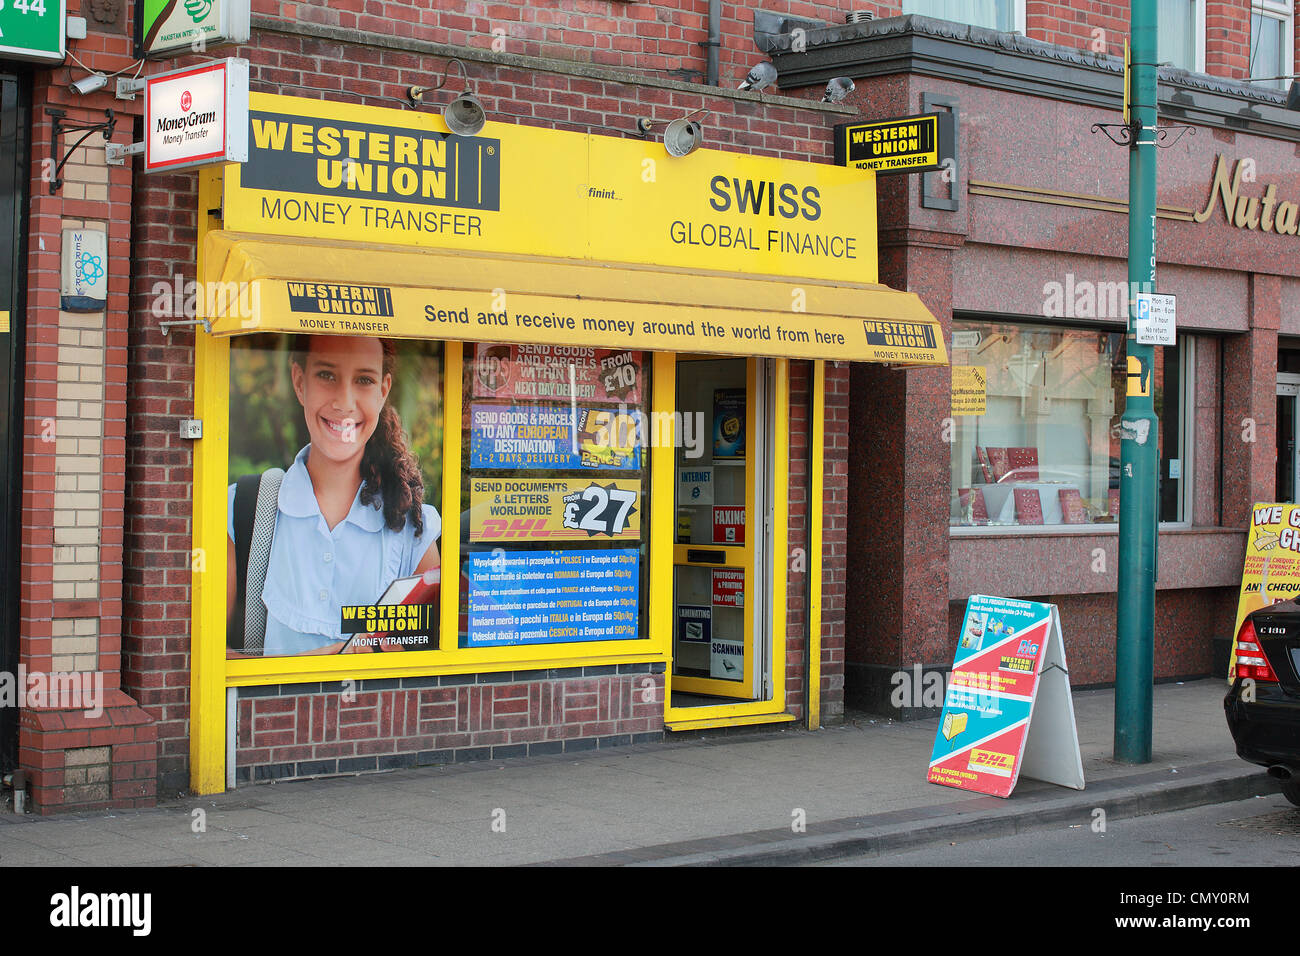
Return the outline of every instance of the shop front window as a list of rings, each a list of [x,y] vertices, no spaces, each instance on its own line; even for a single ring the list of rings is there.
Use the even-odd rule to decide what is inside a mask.
[[[650,377],[646,353],[627,350],[481,343],[465,346],[462,416],[461,553],[459,646],[473,648],[648,638],[646,611],[649,564],[649,443],[656,430],[649,413]]]
[[[952,341],[953,390],[950,525],[963,528],[1014,528],[1099,526],[1119,521],[1120,422],[1128,383],[1123,334],[1119,332],[1004,323],[955,320]],[[1182,404],[1184,381],[1179,347],[1156,347],[1152,391],[1159,428],[1160,520],[1170,522],[1183,521],[1184,475]]]
[[[227,521],[228,544],[227,653],[228,658],[305,656],[437,649],[442,528],[443,352],[442,344],[361,336],[260,334],[235,338],[230,348],[230,422]]]

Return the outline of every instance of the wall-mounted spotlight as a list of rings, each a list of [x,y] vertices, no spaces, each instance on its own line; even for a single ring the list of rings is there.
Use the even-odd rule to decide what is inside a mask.
[[[709,111],[700,108],[666,124],[645,118],[637,120],[636,128],[639,136],[648,136],[655,126],[664,126],[664,145],[667,152],[673,157],[683,157],[697,149],[703,142],[703,128],[700,119],[690,119],[697,114],[707,115]]]
[[[81,95],[89,94],[103,88],[107,85],[108,79],[103,73],[91,73],[90,74],[70,84],[70,89],[74,92]]]
[[[408,101],[412,107],[422,103],[426,94],[439,90],[445,85],[451,64],[455,64],[459,66],[465,81],[466,90],[443,109],[443,117],[450,131],[456,135],[469,136],[475,135],[482,130],[486,122],[486,110],[473,94],[465,65],[458,59],[450,59],[440,81],[436,86],[426,87],[413,86],[408,89]]]

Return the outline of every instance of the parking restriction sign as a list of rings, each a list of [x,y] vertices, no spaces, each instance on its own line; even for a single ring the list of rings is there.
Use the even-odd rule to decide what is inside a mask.
[[[1149,345],[1171,346],[1175,344],[1176,336],[1175,308],[1176,296],[1152,293],[1137,293],[1135,297],[1134,324],[1138,344]]]

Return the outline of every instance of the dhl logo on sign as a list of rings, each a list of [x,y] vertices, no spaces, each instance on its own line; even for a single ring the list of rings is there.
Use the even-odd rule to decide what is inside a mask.
[[[1015,759],[1013,755],[978,749],[972,749],[968,761],[968,770],[990,773],[1000,776],[1011,777]]]

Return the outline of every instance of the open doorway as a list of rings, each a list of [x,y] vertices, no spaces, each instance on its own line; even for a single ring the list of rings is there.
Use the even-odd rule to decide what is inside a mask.
[[[753,358],[678,357],[676,368],[675,405],[683,418],[691,415],[704,436],[701,446],[676,450],[673,653],[669,710],[697,709],[773,700],[774,587],[785,588],[784,562],[777,562],[779,581],[773,577],[773,516],[776,454],[775,403],[772,362]],[[775,653],[785,653],[783,639]]]

